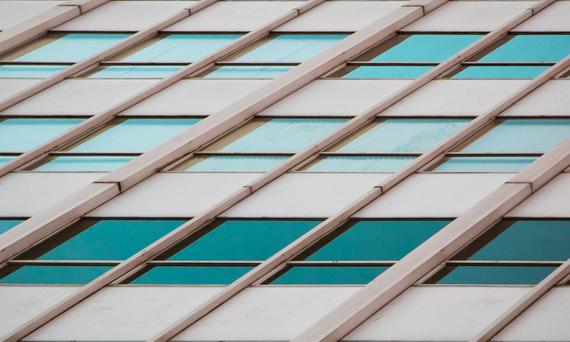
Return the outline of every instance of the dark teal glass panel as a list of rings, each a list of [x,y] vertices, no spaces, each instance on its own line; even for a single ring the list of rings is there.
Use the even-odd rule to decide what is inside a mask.
[[[315,261],[383,261],[399,260],[450,222],[446,220],[419,220],[415,221],[407,220],[390,221],[385,220],[359,221],[335,238],[306,258],[306,260]]]
[[[182,66],[167,66],[153,65],[151,66],[108,66],[88,76],[88,78],[126,79],[165,78],[181,70]]]
[[[477,285],[529,285],[538,283],[552,272],[557,267],[531,266],[458,266],[454,268],[450,267],[445,267],[443,271],[451,271],[437,282],[437,284],[454,284]]]
[[[5,232],[22,222],[22,220],[2,219],[0,219],[0,234],[1,234]]]
[[[570,54],[570,34],[520,34],[514,36],[508,41],[480,59],[483,62],[557,62]]]
[[[209,156],[188,167],[183,165],[182,167],[176,169],[194,172],[265,172],[270,170],[289,158],[285,156]]]
[[[70,149],[70,151],[77,152],[104,152],[108,153],[119,152],[145,152],[157,146],[187,129],[191,126],[199,121],[199,119],[189,118],[166,118],[162,119],[148,118],[132,118],[120,122],[98,133]]]
[[[49,284],[80,285],[88,283],[112,268],[109,266],[42,266],[28,265],[20,268],[0,279],[0,283],[7,284]]]
[[[130,284],[152,284],[156,285],[165,284],[186,284],[209,285],[226,285],[231,283],[249,271],[254,267],[246,266],[158,266],[150,269],[139,277],[131,281]]]
[[[135,157],[111,156],[62,156],[51,158],[46,162],[35,168],[34,171],[55,172],[110,172],[119,168],[133,159]]]
[[[185,220],[84,220],[67,229],[83,230],[76,235],[49,250],[45,251],[48,241],[18,258],[27,260],[29,254],[39,260],[124,260],[181,225]],[[62,239],[61,235],[53,239]]]
[[[79,123],[84,119],[56,118],[9,118],[0,121],[0,152],[25,152],[32,149],[45,142],[61,134]]]
[[[219,79],[272,79],[290,70],[293,66],[222,66],[204,76],[204,78]]]
[[[46,78],[51,76],[66,69],[66,66],[46,65],[0,65],[0,78]]]
[[[111,47],[129,36],[129,34],[115,33],[69,33],[30,52],[16,59],[17,61],[34,62],[75,62],[80,61]]]
[[[240,34],[171,34],[148,46],[126,57],[122,60],[129,62],[193,62],[205,57],[228,45],[241,36]]]
[[[561,142],[570,135],[570,119],[511,119],[502,121],[502,122],[465,147],[462,151],[471,152],[534,152],[541,153],[549,150]]]
[[[414,79],[421,76],[434,67],[431,66],[361,66],[342,76],[342,78],[363,79]]]
[[[172,256],[167,260],[264,260],[271,256],[318,224],[320,221],[284,220],[228,220],[213,229]]]
[[[454,157],[446,159],[445,162],[437,166],[432,172],[468,173],[487,173],[517,173],[529,165],[536,160],[536,157]]]
[[[322,158],[317,162],[308,167],[305,171],[312,172],[368,172],[372,173],[377,172],[384,172],[388,173],[395,172],[403,168],[416,158],[414,157],[397,157],[355,156],[328,156]]]
[[[363,285],[368,283],[387,269],[389,267],[381,266],[294,266],[276,279],[271,282],[271,284],[306,285],[331,285],[335,284],[342,285]]]
[[[280,34],[268,40],[263,44],[258,46],[254,49],[236,58],[235,61],[250,62],[302,62],[314,56],[333,45],[347,36],[346,34]]]
[[[12,156],[0,156],[0,165],[1,165],[10,161],[16,158]]]
[[[549,68],[548,66],[471,66],[464,69],[451,77],[454,79],[521,79],[534,78],[536,77]]]
[[[441,62],[449,58],[481,37],[481,35],[475,34],[416,34],[411,35],[395,46],[379,55],[371,60],[375,62]]]

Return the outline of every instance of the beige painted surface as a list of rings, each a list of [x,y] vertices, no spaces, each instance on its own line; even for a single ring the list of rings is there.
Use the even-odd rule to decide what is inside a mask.
[[[516,115],[517,116],[566,116],[570,115],[570,98],[568,95],[570,92],[570,80],[559,79],[550,81],[507,110],[502,116]]]
[[[18,1],[10,0],[0,1],[0,30],[5,30],[23,22],[37,15],[41,14],[45,11],[64,2],[65,1],[36,1],[34,0],[30,1],[22,0]]]
[[[570,174],[565,174],[559,175],[532,196],[510,212],[507,216],[516,217],[524,217],[547,218],[551,217],[562,218],[566,218],[570,217]]]
[[[527,31],[536,32],[565,32],[570,31],[570,20],[568,20],[570,13],[570,1],[557,1],[556,3],[550,6],[533,18],[529,19],[528,21],[517,27],[514,31],[519,31],[523,32]]]
[[[0,79],[0,101],[1,101],[20,91],[25,89],[34,84],[40,81],[39,79]]]

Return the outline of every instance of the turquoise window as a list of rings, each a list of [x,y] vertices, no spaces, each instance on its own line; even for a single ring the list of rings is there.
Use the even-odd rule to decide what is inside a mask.
[[[221,79],[273,79],[290,70],[293,66],[221,66],[205,75],[204,78]]]
[[[518,173],[537,159],[534,157],[498,157],[492,156],[488,157],[484,157],[454,157],[448,158],[442,163],[437,166],[432,172],[467,173],[487,173]]]
[[[0,219],[0,234],[1,234],[9,230],[15,226],[22,222],[22,220],[4,219]]]
[[[116,120],[110,125],[69,149],[69,151],[78,152],[130,152],[134,153],[147,151],[157,146],[187,129],[200,120],[199,119],[189,118],[163,118],[159,119],[151,118],[130,118]]]
[[[230,44],[242,35],[238,34],[170,34],[151,44],[125,57],[122,61],[131,62],[193,62],[203,58]]]
[[[57,157],[51,157],[45,162],[32,169],[35,171],[56,172],[111,172],[121,167],[133,159],[135,157],[113,156],[61,156]]]
[[[254,48],[245,52],[234,59],[241,62],[302,62],[314,56],[333,45],[347,36],[346,34],[280,34],[267,40],[260,45],[254,45]]]
[[[552,148],[570,136],[570,119],[511,119],[509,120],[504,120],[462,149],[462,151],[469,152],[536,152],[540,153],[545,152]]]
[[[282,156],[208,156],[208,157],[192,159],[188,163],[184,163],[175,169],[180,170],[194,172],[265,172],[270,170],[278,165],[288,159],[288,157]]]
[[[543,266],[458,266],[454,267],[450,266],[446,266],[442,271],[445,275],[439,279],[427,281],[439,284],[465,284],[469,285],[473,284],[480,285],[529,285],[538,283],[552,272],[557,267]]]
[[[96,72],[89,75],[88,78],[99,78],[122,79],[126,79],[165,78],[181,70],[182,66],[162,66],[152,65],[150,66],[108,66],[103,68]]]
[[[0,78],[46,78],[65,70],[66,66],[48,65],[0,65]]]
[[[469,66],[451,77],[454,79],[518,79],[535,78],[550,67],[547,66]]]
[[[351,71],[343,75],[342,78],[365,79],[414,79],[421,76],[434,67],[432,66],[360,66],[355,68]]]
[[[372,127],[361,135],[338,148],[337,152],[354,152],[358,153],[375,152],[424,152],[433,148],[450,136],[465,126],[470,121],[461,119],[387,119]]]
[[[83,60],[111,47],[117,44],[122,40],[128,37],[130,34],[112,33],[69,33],[46,44],[16,59],[17,61],[34,62],[75,62]]]
[[[7,163],[13,160],[14,159],[16,158],[12,156],[0,156],[0,167],[3,164]]]
[[[89,282],[111,269],[111,266],[62,266],[52,265],[46,266],[26,265],[21,267],[11,266],[6,267],[0,271],[0,283],[7,284],[51,284],[74,285],[81,285]],[[6,272],[10,272],[9,274],[5,275]]]
[[[8,118],[0,121],[0,152],[26,152],[51,139],[59,135],[80,123],[84,119],[56,118]]]
[[[383,266],[297,266],[293,266],[280,276],[272,281],[271,284],[296,285],[294,284],[305,285],[330,285],[334,284],[353,285],[361,285],[366,284],[378,276],[389,267]]]
[[[398,171],[406,166],[416,158],[414,157],[390,157],[368,156],[327,156],[321,158],[315,163],[306,168],[305,171],[312,172],[369,172],[373,173],[376,172],[380,173],[381,172],[389,173]]]
[[[510,39],[503,44],[480,59],[483,62],[557,62],[564,58],[570,54],[570,34],[521,34],[519,35],[512,35]]]
[[[129,282],[131,284],[166,284],[170,285],[177,284],[183,284],[226,285],[231,283],[252,269],[252,266],[157,266],[151,268],[140,276]]]

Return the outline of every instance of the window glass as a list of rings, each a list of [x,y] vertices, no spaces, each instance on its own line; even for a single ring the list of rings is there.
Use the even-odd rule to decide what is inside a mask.
[[[0,234],[4,233],[5,232],[22,222],[22,220],[4,219],[0,219]]]
[[[518,35],[512,35],[509,40],[480,59],[483,62],[557,62],[570,54],[570,34],[522,34]]]
[[[3,163],[4,164],[16,158],[12,156],[0,156],[0,167]]]
[[[289,158],[285,156],[209,156],[207,157],[203,157],[193,158],[186,162],[176,167],[175,170],[181,171],[200,172],[265,172],[270,170]]]
[[[32,168],[34,171],[57,172],[110,172],[119,168],[133,159],[135,157],[123,156],[60,156],[58,157],[51,157],[46,161]]]
[[[327,156],[321,158],[316,162],[308,166],[304,171],[313,172],[395,172],[403,168],[416,158],[414,157],[388,157],[366,156]]]
[[[165,78],[181,70],[182,66],[153,65],[151,66],[110,66],[104,67],[89,75],[88,78],[92,78],[129,79],[161,78]]]
[[[452,157],[447,159],[432,170],[432,172],[468,173],[486,172],[499,173],[518,173],[537,159],[534,157],[498,157],[493,156],[489,157]]]
[[[272,79],[290,70],[293,66],[222,66],[217,68],[203,76],[204,78],[221,79],[247,79],[251,78],[260,79]]]
[[[0,78],[46,78],[51,76],[66,69],[66,66],[48,65],[0,65]]]
[[[451,76],[455,79],[516,79],[535,78],[550,67],[547,66],[470,66]]]
[[[52,265],[48,266],[30,265],[20,267],[14,266],[8,266],[0,270],[0,283],[7,284],[67,284],[71,285],[76,284],[85,284],[96,278],[112,268],[109,266],[62,266]]]
[[[413,79],[421,76],[434,67],[432,66],[359,66],[357,67],[349,67],[343,70],[342,78],[363,79]]]
[[[131,284],[196,284],[221,285],[226,285],[231,283],[252,269],[252,266],[157,266],[149,269],[139,277],[136,278],[129,282]]]
[[[457,266],[455,267],[447,266],[442,270],[442,274],[446,274],[440,279],[434,279],[428,282],[433,282],[439,284],[461,284],[510,285],[524,285],[537,284],[557,267],[541,266]]]
[[[356,267],[352,266],[293,266],[280,276],[272,281],[271,284],[299,284],[305,285],[312,284],[316,285],[333,284],[360,285],[368,283],[379,275],[389,267],[383,266],[360,266]]]
[[[0,152],[25,152],[32,149],[45,142],[61,134],[79,123],[84,119],[58,118],[8,118],[3,120],[0,119]]]

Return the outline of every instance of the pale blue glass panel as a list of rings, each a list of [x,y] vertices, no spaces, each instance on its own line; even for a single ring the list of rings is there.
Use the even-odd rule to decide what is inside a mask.
[[[330,47],[347,36],[346,34],[280,34],[254,49],[238,57],[235,61],[252,62],[302,62],[316,55],[322,51]]]
[[[224,152],[297,152],[307,147],[321,137],[331,132],[345,122],[345,119],[293,119],[271,119],[259,127],[224,147],[219,151]]]
[[[480,59],[480,61],[487,62],[557,62],[570,54],[570,34],[521,34],[516,35],[505,43]]]
[[[199,121],[199,119],[187,118],[169,119],[133,118],[128,119],[97,134],[76,146],[71,149],[71,151],[78,152],[145,152],[155,147],[180,133]]]
[[[22,220],[2,219],[0,219],[0,234],[4,233],[18,224],[22,222]]]
[[[368,283],[389,268],[385,266],[294,266],[282,275],[270,283],[273,284],[280,284],[301,285],[305,284],[322,285],[328,284],[329,285],[335,284],[344,285],[362,285]]]
[[[361,66],[342,76],[342,78],[365,79],[413,79],[422,75],[434,67],[431,66]]]
[[[0,78],[46,78],[51,76],[66,69],[66,66],[50,65],[0,65]]]
[[[463,149],[463,151],[470,152],[545,152],[553,147],[562,141],[570,135],[570,119],[513,119],[509,120],[505,120],[498,125],[487,132]]]
[[[416,158],[414,157],[379,157],[373,156],[369,157],[365,156],[328,156],[322,158],[317,162],[311,165],[306,171],[313,172],[395,172],[403,168]]]
[[[33,170],[35,171],[58,172],[110,172],[115,170],[132,160],[135,157],[111,156],[62,156],[52,158],[45,163],[40,165]]]
[[[517,173],[536,160],[536,157],[453,157],[448,159],[443,163],[437,166],[432,172],[468,173],[486,172],[499,173]]]
[[[275,167],[288,158],[284,156],[209,156],[184,170],[194,172],[265,172]]]
[[[64,284],[68,285],[77,284],[85,284],[111,269],[111,266],[42,266],[28,265],[20,268],[0,279],[0,283],[9,284]],[[11,269],[16,267],[9,266]]]
[[[517,79],[534,78],[549,68],[548,66],[471,66],[464,69],[452,77],[454,79]]]
[[[257,79],[261,78],[272,79],[290,70],[293,66],[222,66],[204,76],[204,78],[215,79],[244,79],[253,78]]]
[[[181,70],[182,66],[155,66],[108,66],[95,73],[88,76],[88,78],[110,78],[133,79],[156,78],[165,78]]]
[[[171,34],[123,59],[124,61],[133,62],[191,62],[199,60],[228,45],[241,36],[240,34]]]
[[[130,34],[112,33],[69,33],[16,59],[17,61],[36,62],[76,62],[87,58],[97,53],[109,48],[118,43]]]
[[[1,165],[10,161],[14,159],[15,159],[15,157],[9,156],[0,156],[0,165]]]
[[[461,119],[387,119],[373,127],[360,136],[339,148],[337,152],[424,152],[431,149],[457,131],[466,125],[470,121]]]
[[[488,285],[524,285],[537,284],[554,270],[556,267],[532,266],[458,266],[453,268],[447,265],[443,271],[451,271],[445,276],[435,283],[440,284],[470,284],[477,285],[481,284]]]
[[[248,266],[157,266],[150,269],[139,277],[131,281],[130,284],[191,284],[214,285],[225,285],[231,283],[252,269],[254,267]]]
[[[25,152],[32,149],[54,137],[59,135],[76,125],[80,123],[83,119],[60,118],[10,118],[0,121],[0,152]]]
[[[475,34],[415,34],[410,36],[395,46],[374,58],[370,61],[379,62],[440,62],[445,60],[452,56],[481,37],[481,35]]]

